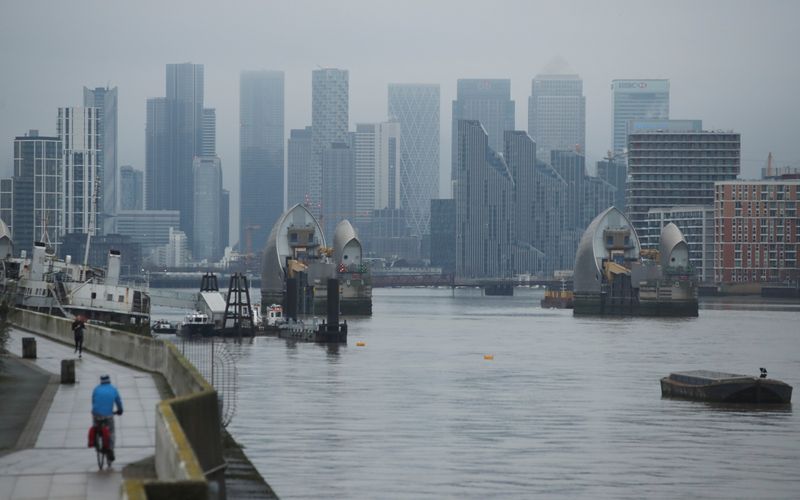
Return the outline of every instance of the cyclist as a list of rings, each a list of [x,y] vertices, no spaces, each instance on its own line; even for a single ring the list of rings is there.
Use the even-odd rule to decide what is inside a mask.
[[[115,459],[114,452],[115,433],[114,432],[114,415],[122,415],[123,409],[121,398],[117,388],[111,384],[109,375],[105,374],[100,377],[100,384],[95,387],[92,396],[92,415],[95,422],[105,421],[109,427],[110,441],[108,456],[109,464]],[[113,411],[116,403],[117,410]]]

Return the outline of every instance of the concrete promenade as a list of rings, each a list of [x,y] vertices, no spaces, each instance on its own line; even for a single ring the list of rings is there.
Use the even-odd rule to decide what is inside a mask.
[[[0,500],[19,499],[114,499],[119,498],[122,481],[122,469],[128,464],[152,456],[155,451],[155,405],[161,400],[154,378],[148,373],[118,364],[84,351],[82,359],[78,360],[72,347],[17,329],[11,329],[8,349],[11,353],[22,355],[22,337],[36,337],[38,358],[32,362],[42,369],[53,374],[60,374],[61,359],[76,359],[76,384],[59,384],[49,408],[36,407],[38,412],[45,411],[47,416],[32,414],[31,419],[44,417],[44,422],[32,448],[19,450],[0,457]],[[94,449],[87,448],[87,435],[91,422],[91,393],[103,373],[109,374],[113,383],[120,391],[125,414],[116,418],[116,459],[111,470],[98,471]]]

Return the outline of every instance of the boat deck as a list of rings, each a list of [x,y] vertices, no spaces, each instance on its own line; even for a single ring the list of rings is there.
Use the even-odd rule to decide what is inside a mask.
[[[669,379],[682,383],[695,385],[733,381],[750,380],[756,377],[708,370],[691,370],[693,371],[674,372],[669,375]]]

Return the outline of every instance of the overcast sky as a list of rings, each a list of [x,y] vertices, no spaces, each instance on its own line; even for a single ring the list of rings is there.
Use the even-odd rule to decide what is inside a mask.
[[[441,87],[441,178],[449,173],[451,106],[458,77],[511,78],[517,129],[527,129],[527,104],[532,78],[553,58],[560,55],[582,77],[587,104],[587,166],[604,156],[611,143],[611,80],[619,78],[668,78],[671,82],[670,118],[702,119],[705,129],[732,129],[742,134],[743,177],[756,177],[771,150],[779,164],[800,165],[800,56],[800,1],[551,1],[348,1],[232,2],[206,1],[136,1],[121,5],[107,0],[38,2],[0,0],[0,175],[11,175],[14,137],[36,127],[44,134],[54,134],[58,106],[82,105],[82,86],[117,86],[119,90],[119,162],[144,170],[146,98],[165,95],[165,63],[191,62],[205,64],[205,106],[217,108],[218,150],[224,169],[224,184],[232,193],[233,232],[238,224],[238,78],[242,69],[280,69],[286,73],[286,130],[311,125],[311,70],[319,66],[350,70],[350,123],[386,120],[388,82],[440,83]],[[449,184],[441,181],[441,195],[449,195]]]

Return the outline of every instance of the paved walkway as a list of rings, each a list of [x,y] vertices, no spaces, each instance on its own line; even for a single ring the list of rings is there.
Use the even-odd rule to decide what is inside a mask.
[[[115,499],[120,497],[123,466],[153,455],[155,446],[155,404],[161,400],[154,379],[150,374],[117,364],[84,351],[82,359],[76,361],[76,383],[72,385],[59,385],[40,432],[33,448],[22,450],[0,457],[0,500],[57,498],[62,499]],[[113,383],[120,391],[125,414],[116,418],[116,459],[111,470],[98,471],[94,449],[87,448],[87,435],[91,422],[91,393],[103,373],[109,374]],[[59,375],[61,359],[77,358],[72,348],[36,335],[14,329],[10,333],[9,351],[21,356],[21,337],[35,337],[37,341],[37,366],[49,372]]]

